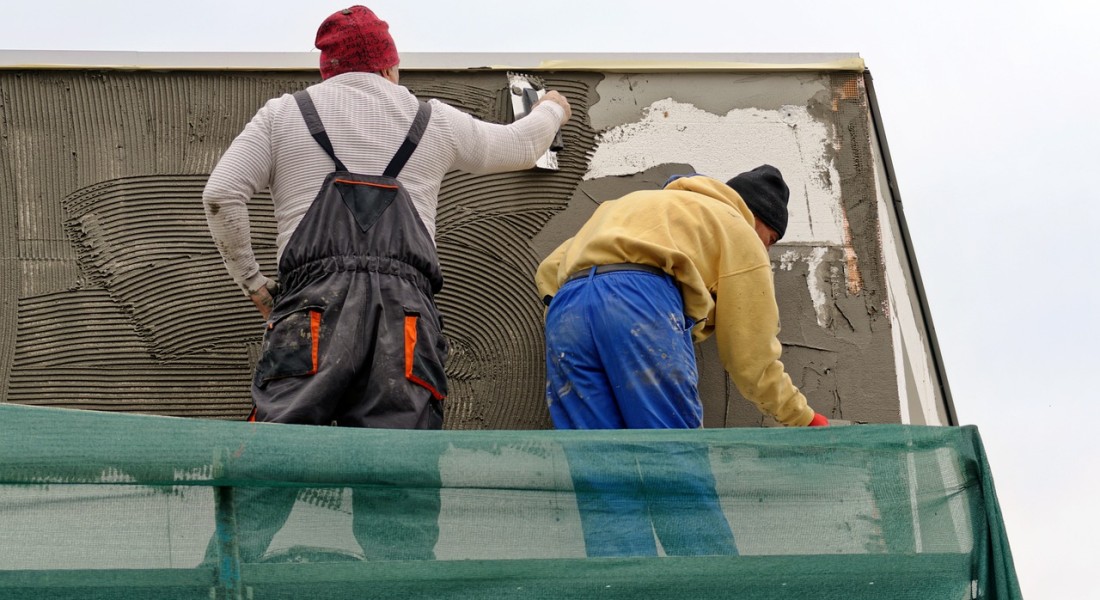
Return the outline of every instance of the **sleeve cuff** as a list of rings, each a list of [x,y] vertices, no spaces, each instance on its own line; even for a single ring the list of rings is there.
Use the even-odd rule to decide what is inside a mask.
[[[541,103],[539,107],[545,106],[549,107],[554,113],[555,120],[560,126],[562,123],[562,121],[565,115],[565,110],[559,105],[555,102],[547,101]]]
[[[244,280],[239,282],[239,285],[246,296],[250,296],[257,291],[267,285],[269,279],[260,272],[258,270],[256,273]]]

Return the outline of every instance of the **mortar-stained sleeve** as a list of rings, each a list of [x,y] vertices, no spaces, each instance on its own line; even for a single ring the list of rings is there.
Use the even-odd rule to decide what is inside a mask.
[[[743,396],[755,404],[759,410],[786,425],[805,426],[812,420],[814,412],[808,405],[805,397],[792,382],[781,361],[782,346],[777,337],[779,330],[779,318],[770,265],[766,263],[740,272],[720,277],[717,286],[717,302],[715,312],[715,334],[721,360],[734,383]]]
[[[272,172],[270,102],[261,108],[225,152],[211,174],[203,193],[203,201],[210,231],[230,275],[247,295],[263,287],[268,280],[261,272],[252,248],[247,201],[258,191],[270,187]]]
[[[526,116],[508,125],[494,124],[479,120],[448,105],[435,100],[432,111],[440,110],[451,126],[455,139],[457,151],[454,168],[474,174],[487,174],[532,168],[548,149],[565,115],[564,109],[553,102],[542,102]]]

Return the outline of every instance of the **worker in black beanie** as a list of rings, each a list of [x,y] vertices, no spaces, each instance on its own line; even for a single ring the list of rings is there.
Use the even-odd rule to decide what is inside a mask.
[[[741,393],[761,411],[787,426],[827,426],[828,419],[811,408],[780,362],[779,319],[768,249],[786,233],[789,189],[777,168],[765,164],[724,182],[698,174],[671,178],[661,190],[639,191],[601,204],[574,237],[565,241],[539,265],[535,280],[546,305],[546,394],[552,420],[557,429],[692,429],[702,427],[703,407],[698,390],[698,373],[693,344],[715,335],[722,364]],[[636,489],[645,476],[613,476],[597,466],[600,452],[566,447],[575,488],[586,492],[577,496],[589,556],[655,555],[647,513],[667,555],[736,554],[731,531],[717,503],[706,452],[678,451],[676,486],[692,499],[701,534],[688,540],[659,531],[661,507],[636,507],[602,492],[608,489]],[[622,507],[616,511],[602,510],[603,505]],[[592,501],[582,507],[581,495]]]
[[[702,407],[698,397],[693,344],[716,334],[722,363],[743,395],[782,424],[797,426],[826,424],[827,420],[809,407],[803,394],[794,386],[779,359],[778,318],[768,249],[786,234],[790,191],[778,168],[765,164],[729,179],[727,184],[700,174],[672,177],[661,190],[640,191],[602,203],[574,237],[564,242],[539,266],[535,280],[549,308],[546,321],[548,401],[555,426],[591,428],[693,428],[701,425]],[[621,391],[599,388],[586,390],[570,357],[591,356],[594,362],[580,371],[606,371],[605,381],[629,377],[627,370],[651,368],[648,348],[664,348],[658,355],[682,358],[683,376],[658,377],[650,390],[631,385],[635,398],[623,401]],[[590,338],[615,345],[613,349],[579,348],[562,334],[568,314],[591,310],[624,318],[623,330],[589,331]],[[671,313],[682,319],[680,331],[691,334],[672,348],[662,327]],[[625,361],[633,343],[641,344],[634,364],[606,364],[611,355]],[[612,319],[586,317],[579,322],[598,322],[609,327]],[[677,370],[666,363],[655,371],[666,375]],[[660,300],[666,290],[675,290],[666,307]],[[627,290],[632,284],[640,297],[633,303]],[[672,398],[681,406],[664,406]],[[570,391],[558,398],[556,389]]]
[[[789,199],[789,189],[778,169],[770,165],[765,164],[727,180],[727,186],[738,192],[757,220],[762,222],[777,233],[776,242],[784,236],[788,221],[787,203]]]

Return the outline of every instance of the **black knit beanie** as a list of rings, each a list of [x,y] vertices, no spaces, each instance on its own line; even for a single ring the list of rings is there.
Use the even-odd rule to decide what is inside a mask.
[[[765,164],[747,172],[739,174],[727,182],[728,186],[738,192],[756,218],[776,231],[780,239],[784,236],[788,220],[787,204],[789,197],[789,189],[777,168]]]

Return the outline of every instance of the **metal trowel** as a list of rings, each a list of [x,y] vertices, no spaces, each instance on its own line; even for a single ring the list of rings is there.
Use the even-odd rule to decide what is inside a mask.
[[[515,121],[529,114],[533,106],[546,93],[545,86],[541,79],[532,75],[519,73],[508,72],[509,91]],[[536,161],[536,168],[548,170],[558,170],[557,152],[564,149],[560,128],[556,133],[548,151]]]

